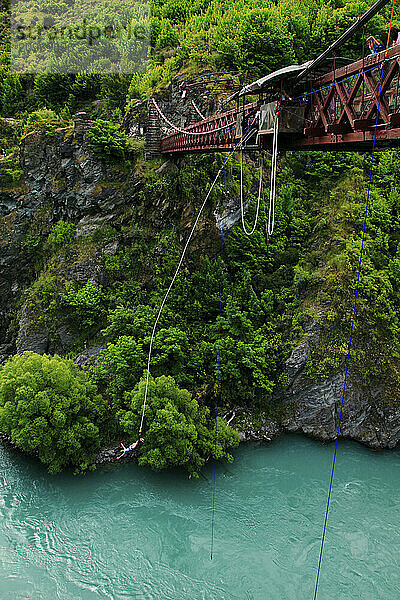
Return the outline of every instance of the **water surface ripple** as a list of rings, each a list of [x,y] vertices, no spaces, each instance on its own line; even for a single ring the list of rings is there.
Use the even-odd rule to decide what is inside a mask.
[[[203,473],[207,479],[188,480],[178,473],[153,474],[130,463],[105,468],[80,479],[68,474],[52,477],[33,460],[0,446],[0,596],[1,600],[305,600],[312,599],[332,458],[333,448],[296,436],[288,436],[267,447],[255,445],[238,449],[234,464],[217,468],[216,513],[214,560],[210,561],[212,474],[211,467]],[[330,513],[319,588],[319,600],[400,600],[399,566],[400,452],[374,453],[355,444],[342,442],[339,447]]]

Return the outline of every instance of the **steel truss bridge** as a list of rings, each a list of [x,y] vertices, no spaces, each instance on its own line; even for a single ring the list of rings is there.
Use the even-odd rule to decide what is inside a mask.
[[[290,150],[369,150],[373,143],[378,107],[379,113],[376,141],[378,147],[391,147],[400,145],[400,103],[399,94],[400,72],[400,44],[385,51],[369,55],[362,59],[314,78],[310,77],[291,89],[291,99],[285,99],[279,107],[279,148]],[[161,139],[161,153],[166,154],[224,151],[228,151],[236,146],[244,130],[255,130],[244,146],[249,149],[266,149],[271,147],[272,132],[264,113],[273,103],[266,104],[260,99],[256,102],[239,105],[234,109],[220,113],[191,125],[183,132],[175,132]]]

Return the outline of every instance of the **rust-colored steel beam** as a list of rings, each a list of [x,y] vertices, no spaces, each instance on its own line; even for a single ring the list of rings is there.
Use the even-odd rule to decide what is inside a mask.
[[[289,113],[291,107],[305,110],[304,128],[294,135],[280,130],[279,147],[283,149],[297,150],[316,149],[339,149],[360,150],[369,149],[372,144],[377,111],[379,104],[379,114],[377,138],[377,146],[400,146],[400,104],[399,100],[400,58],[400,44],[389,48],[387,53],[381,52],[335,70],[309,83],[307,94],[302,98],[301,89],[297,89],[298,99],[290,102],[285,101],[283,106]],[[244,130],[256,115],[260,104],[252,103],[215,116],[195,124],[187,129],[188,133],[174,133],[162,139],[161,152],[167,153],[209,152],[229,150],[237,143],[236,126],[238,115],[243,114]],[[272,134],[268,132],[260,132],[258,136],[250,139],[247,144],[248,149],[271,147]],[[381,96],[379,100],[382,64],[384,69]],[[204,135],[190,135],[190,131],[197,134],[203,131]]]

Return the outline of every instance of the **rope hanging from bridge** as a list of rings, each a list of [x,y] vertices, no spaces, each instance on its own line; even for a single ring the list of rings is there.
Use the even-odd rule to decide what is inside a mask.
[[[313,600],[317,600],[322,559],[325,542],[327,526],[336,461],[340,430],[342,419],[343,411],[352,347],[352,341],[356,315],[358,296],[361,274],[368,213],[372,180],[374,162],[376,146],[378,126],[382,92],[384,80],[384,72],[385,61],[389,47],[392,24],[395,5],[395,0],[393,0],[390,22],[385,55],[380,65],[381,71],[376,118],[375,122],[372,154],[370,164],[369,177],[364,214],[362,236],[359,257],[358,270],[353,308],[351,320],[350,331],[347,353],[345,374],[342,391],[340,407],[333,460],[331,470],[331,474],[324,521],[315,585],[314,590]]]
[[[275,223],[275,210],[276,188],[277,157],[278,153],[278,145],[279,123],[279,111],[277,111],[274,117],[273,138],[271,171],[270,192],[269,203],[268,222],[266,227],[267,233],[267,238],[268,242],[274,231]]]
[[[261,164],[259,182],[259,186],[258,197],[257,202],[256,213],[253,226],[249,232],[246,228],[244,209],[243,186],[243,148],[241,145],[240,154],[240,196],[241,214],[241,218],[243,230],[245,234],[249,237],[253,234],[257,226],[259,213],[261,196],[262,192],[263,172],[263,162],[261,159]]]
[[[271,166],[270,189],[268,219],[266,225],[267,241],[269,241],[274,231],[275,223],[276,180],[278,148],[279,122],[279,109],[274,113],[273,132],[272,155]],[[242,141],[240,147],[240,195],[241,217],[242,225],[244,233],[249,237],[255,232],[257,226],[262,195],[263,173],[263,161],[261,153],[261,163],[258,195],[255,219],[252,227],[250,231],[246,229],[244,208],[243,187],[243,146],[253,133],[252,130]]]
[[[226,124],[220,127],[202,132],[194,132],[186,130],[179,128],[172,123],[164,114],[159,107],[157,103],[153,97],[152,101],[156,109],[160,116],[170,127],[174,129],[178,132],[189,136],[201,136],[206,135],[220,131],[224,130],[235,124],[234,121]]]
[[[248,129],[246,131],[232,149],[224,161],[222,166],[211,185],[199,210],[184,247],[176,269],[170,284],[163,298],[154,323],[151,335],[147,361],[145,394],[141,416],[139,431],[139,439],[142,432],[148,395],[149,380],[150,374],[150,368],[154,339],[158,323],[162,314],[163,309],[181,268],[184,258],[200,218],[208,199],[227,163],[242,141],[248,134]],[[254,121],[249,128],[250,130]]]

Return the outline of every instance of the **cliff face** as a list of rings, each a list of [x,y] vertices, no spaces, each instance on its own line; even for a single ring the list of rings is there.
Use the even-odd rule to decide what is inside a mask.
[[[237,412],[236,424],[242,432],[242,440],[259,440],[270,441],[286,431],[291,432],[303,433],[322,441],[328,442],[336,440],[345,375],[344,370],[321,380],[311,382],[304,372],[310,353],[309,337],[305,337],[297,346],[286,361],[287,386],[273,393],[273,400],[280,408],[278,416],[272,416],[260,414],[256,418],[246,410]],[[351,439],[375,449],[395,448],[400,442],[400,403],[398,399],[391,398],[384,382],[377,380],[366,386],[354,381],[350,375],[347,381],[340,430],[340,437]]]
[[[143,193],[147,166],[139,154],[132,156],[130,161],[110,163],[99,158],[88,148],[87,135],[90,130],[90,124],[84,113],[76,115],[74,128],[58,130],[51,136],[36,131],[23,139],[20,150],[20,163],[24,173],[24,184],[15,189],[3,190],[0,194],[1,236],[0,247],[0,355],[3,360],[10,354],[30,350],[40,353],[57,351],[63,353],[70,349],[77,337],[76,333],[71,335],[69,323],[48,323],[42,317],[43,304],[36,303],[35,283],[44,276],[58,277],[77,286],[84,286],[90,281],[107,290],[113,281],[112,271],[104,266],[109,257],[118,257],[122,248],[140,242],[151,246],[159,233],[170,229],[172,223],[179,229],[178,237],[181,242],[192,223],[198,201],[176,188],[174,202],[158,193],[157,185],[149,196]],[[76,225],[75,243],[72,250],[51,256],[46,250],[46,240],[52,227],[60,220]],[[198,254],[202,254],[217,239],[218,233],[206,215],[200,222],[193,242]],[[138,278],[144,286],[156,266],[163,263],[163,249],[156,246]],[[177,166],[167,161],[152,162],[152,178],[162,180],[177,171]],[[76,361],[84,365],[86,356],[92,356],[89,349]]]
[[[74,130],[59,130],[52,136],[35,131],[23,139],[20,151],[20,161],[24,174],[24,185],[20,189],[3,191],[1,196],[2,238],[0,249],[1,257],[1,325],[2,355],[29,350],[41,353],[54,349],[63,351],[70,345],[71,339],[64,327],[60,327],[55,340],[50,342],[48,327],[39,325],[32,302],[25,298],[24,292],[39,276],[44,266],[43,260],[36,260],[52,225],[61,219],[76,224],[77,236],[85,240],[95,230],[109,223],[118,223],[126,205],[134,203],[140,188],[140,179],[118,170],[107,174],[104,164],[88,150],[85,130],[84,115],[77,116]],[[113,253],[116,248],[104,246],[94,250],[86,260],[74,261],[62,256],[60,268],[68,272],[69,279],[83,285],[89,281],[105,282],[106,276],[102,268],[101,258],[106,253]]]
[[[325,441],[330,441],[336,439],[345,375],[345,370],[324,380],[311,383],[303,373],[310,353],[308,337],[292,353],[286,363],[289,379],[289,384],[282,395],[282,400],[288,404],[288,416],[283,419],[282,426],[287,431],[305,433]],[[374,448],[393,448],[400,442],[400,404],[398,400],[390,399],[387,388],[383,382],[375,380],[367,387],[354,380],[351,375],[351,368],[346,387],[340,431],[341,436],[355,440]]]
[[[89,150],[86,137],[90,126],[83,115],[77,115],[74,129],[59,130],[52,136],[34,132],[23,139],[20,158],[25,184],[16,189],[3,190],[0,194],[1,233],[0,244],[0,352],[2,361],[11,354],[31,350],[40,353],[74,351],[78,364],[84,365],[96,359],[105,343],[101,333],[105,320],[89,328],[85,340],[63,315],[61,307],[56,320],[57,306],[48,318],[44,318],[47,296],[38,295],[39,283],[45,278],[64,292],[71,284],[80,288],[91,282],[106,290],[115,284],[109,258],[119,259],[123,246],[146,244],[152,249],[141,264],[137,278],[141,286],[147,285],[155,268],[162,268],[166,259],[163,247],[157,243],[157,237],[174,227],[175,238],[181,244],[186,237],[202,198],[193,198],[189,190],[177,183],[171,188],[180,164],[162,161],[151,165],[152,192],[143,192],[149,181],[148,165],[139,154],[126,164],[107,164]],[[318,347],[320,337],[329,326],[322,311],[319,317],[309,319],[286,358],[280,383],[271,396],[266,395],[269,417],[258,409],[258,417],[240,407],[240,397],[235,412],[237,425],[243,430],[245,439],[269,439],[283,431],[300,431],[323,440],[333,440],[336,434],[344,376],[344,362],[327,376],[310,379],[306,367],[313,348]],[[389,391],[386,382],[375,377],[366,387],[359,379],[350,377],[346,391],[340,435],[357,440],[374,448],[392,448],[400,441],[400,407],[396,385]],[[231,192],[227,197],[223,217],[211,205],[201,220],[193,241],[192,254],[185,264],[187,269],[196,268],[196,257],[218,254],[220,224],[231,230],[237,223],[240,215],[237,194]],[[70,250],[46,254],[46,241],[52,226],[60,220],[76,225],[75,242]]]

